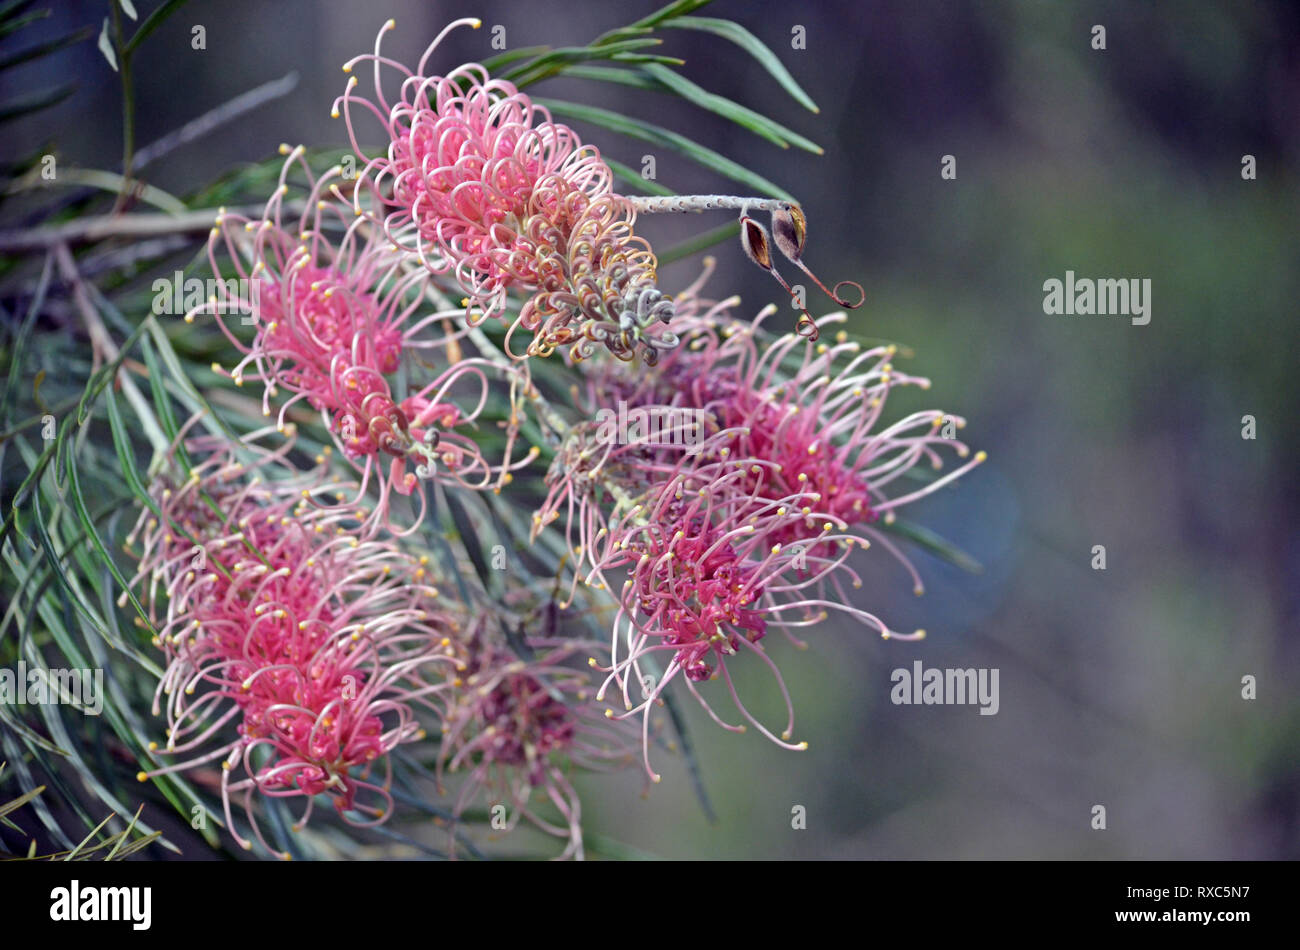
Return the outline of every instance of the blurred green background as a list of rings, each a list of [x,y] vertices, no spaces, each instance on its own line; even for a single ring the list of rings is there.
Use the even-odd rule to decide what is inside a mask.
[[[821,108],[817,116],[800,109],[735,46],[683,29],[663,49],[687,59],[686,73],[725,96],[763,109],[825,147],[825,156],[782,150],[681,101],[565,79],[529,91],[575,98],[679,128],[800,197],[811,225],[806,260],[828,283],[851,277],[868,290],[851,328],[912,347],[904,369],[934,379],[930,392],[898,394],[895,412],[935,406],[968,417],[965,438],[991,458],[968,478],[909,511],[984,564],[975,576],[918,553],[929,593],[914,599],[906,575],[881,553],[861,602],[899,628],[926,627],[924,643],[882,642],[859,630],[829,624],[813,632],[810,652],[772,646],[793,692],[804,753],[783,752],[756,734],[725,734],[686,702],[717,823],[705,821],[681,761],[659,754],[664,781],[642,800],[638,774],[586,780],[588,826],[655,854],[672,857],[1035,858],[1300,858],[1300,544],[1295,433],[1300,410],[1294,373],[1298,280],[1297,171],[1300,154],[1300,7],[1292,3],[843,2],[719,4],[708,13],[737,19],[771,46]],[[580,43],[662,5],[575,0],[337,3],[194,0],[141,51],[137,64],[139,141],[147,142],[254,85],[297,71],[297,89],[222,133],[174,153],[149,171],[148,181],[183,196],[234,165],[271,156],[280,141],[343,145],[343,126],[328,117],[345,58],[369,48],[383,19],[397,18],[387,49],[409,63],[450,18],[472,15],[505,27],[508,46]],[[119,88],[92,40],[21,76],[24,81],[79,79],[80,91],[50,113],[21,124],[6,153],[52,139],[65,162],[109,168],[121,157]],[[919,659],[927,666],[999,668],[1000,713],[984,717],[973,707],[892,705],[890,671]],[[1043,281],[1077,276],[1151,279],[1152,320],[1142,327],[1121,316],[1056,316],[1043,313]],[[679,192],[732,192],[731,184],[658,149],[573,122],[583,137],[634,169],[653,153],[659,180]],[[748,313],[784,295],[732,245],[722,246],[711,294],[741,293]],[[490,55],[488,30],[455,34],[435,67]],[[51,33],[101,21],[104,3],[61,2],[47,27]],[[728,218],[644,221],[638,233],[666,243]],[[767,674],[748,668],[737,679],[755,711],[779,712]],[[662,269],[666,291],[689,284],[700,264],[687,260]],[[207,50],[190,49],[191,25],[207,27]],[[1258,698],[1242,699],[1242,676],[1257,677]],[[1242,156],[1255,156],[1257,179],[1242,180]],[[1095,804],[1106,806],[1107,829],[1090,827]],[[940,178],[942,156],[956,158],[956,179]],[[1106,50],[1091,48],[1095,23],[1106,27]],[[806,808],[807,829],[791,828],[792,807]],[[1090,567],[1097,544],[1106,546],[1107,570]],[[806,28],[806,49],[790,48],[793,27]],[[1256,439],[1241,438],[1246,414],[1256,418]]]

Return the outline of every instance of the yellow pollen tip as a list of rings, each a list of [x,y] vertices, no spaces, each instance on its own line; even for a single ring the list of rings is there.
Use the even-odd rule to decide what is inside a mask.
[[[143,771],[138,772],[136,777],[138,782],[144,783],[143,782],[147,781],[148,777],[147,773]]]

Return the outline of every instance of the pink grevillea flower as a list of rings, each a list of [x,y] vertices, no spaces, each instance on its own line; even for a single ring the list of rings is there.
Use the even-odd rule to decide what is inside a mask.
[[[615,364],[589,377],[588,403],[613,399],[662,417],[686,419],[701,412],[719,428],[732,432],[727,444],[731,458],[764,461],[762,498],[786,497],[797,492],[816,498],[815,512],[788,526],[772,541],[786,545],[817,538],[825,514],[854,527],[897,557],[920,595],[924,583],[910,561],[877,523],[892,523],[901,508],[949,484],[985,459],[984,452],[972,453],[955,435],[966,423],[964,418],[937,410],[916,411],[887,424],[885,418],[889,392],[902,385],[929,389],[930,380],[903,372],[893,363],[898,349],[892,345],[864,348],[841,331],[833,342],[810,345],[797,332],[770,337],[763,327],[776,308],[764,308],[750,324],[729,316],[737,298],[716,302],[700,300],[693,288],[680,298],[682,344],[652,372],[625,373]],[[939,472],[948,453],[966,461],[948,472],[897,493],[898,481],[925,465]],[[844,322],[842,313],[817,320],[820,328]]]
[[[682,458],[700,450],[704,441],[718,430],[715,418],[707,413],[658,405],[628,406],[625,400],[615,400],[614,406],[596,409],[593,419],[570,426],[551,461],[546,477],[547,494],[532,518],[530,540],[535,542],[548,525],[562,520],[565,545],[575,568],[564,608],[572,603],[576,589],[587,573],[599,566],[602,539],[608,534],[610,512],[625,511],[673,476]],[[586,581],[599,591],[606,587],[598,571]]]
[[[166,742],[148,746],[161,763],[139,779],[186,770],[202,778],[206,764],[221,760],[220,784],[227,826],[242,848],[253,842],[235,829],[231,799],[241,800],[255,839],[270,851],[256,819],[255,796],[306,798],[296,830],[310,819],[315,795],[327,794],[344,820],[356,825],[380,824],[392,810],[390,752],[398,745],[424,737],[415,710],[424,706],[441,716],[438,694],[448,691],[457,661],[452,655],[453,621],[435,608],[436,593],[419,561],[387,544],[359,540],[343,518],[305,505],[301,485],[321,475],[281,478],[284,448],[272,453],[256,446],[257,433],[238,448],[213,437],[192,438],[186,448],[197,461],[187,477],[162,475],[152,488],[155,511],[145,510],[129,541],[140,546],[140,570],[132,585],[142,591],[166,666],[155,695],[154,713],[167,715]]]
[[[617,718],[641,715],[646,772],[658,782],[648,758],[650,713],[666,688],[679,677],[716,722],[731,731],[744,731],[744,724],[728,724],[718,714],[694,684],[720,676],[743,719],[782,747],[801,750],[807,743],[791,743],[794,709],[779,671],[760,642],[771,629],[782,630],[795,645],[804,646],[789,631],[820,623],[832,610],[869,625],[888,636],[893,634],[879,617],[852,605],[844,581],[858,588],[862,581],[848,561],[855,549],[869,546],[869,540],[849,531],[844,521],[814,509],[817,499],[812,492],[797,491],[783,497],[766,497],[776,463],[730,457],[730,432],[724,430],[709,440],[698,454],[681,456],[673,475],[625,512],[611,516],[592,578],[625,573],[613,629],[610,665],[592,664],[608,674],[596,698],[603,699],[611,685],[621,697],[626,711]],[[736,693],[725,660],[740,653],[752,653],[771,670],[787,705],[787,721],[779,737],[752,715]],[[815,542],[786,546],[776,540],[814,517],[821,518]]]
[[[477,19],[455,20],[429,45],[414,71],[380,54],[381,40],[394,21],[381,28],[373,54],[358,56],[343,66],[348,73],[361,63],[374,64],[374,101],[356,95],[357,78],[351,77],[333,112],[345,116],[354,149],[365,164],[354,198],[356,212],[380,224],[393,244],[416,255],[432,274],[452,273],[468,298],[471,322],[505,317],[512,290],[526,297],[506,339],[521,329],[532,334],[524,356],[545,356],[566,345],[577,358],[589,357],[599,345],[625,361],[640,354],[650,363],[677,341],[666,325],[674,306],[656,287],[656,260],[648,244],[632,233],[635,212],[630,202],[612,191],[612,173],[599,154],[508,82],[492,79],[480,64],[466,64],[443,76],[429,75],[425,68],[442,39],[456,26],[481,26]],[[387,143],[385,154],[367,159],[354,128],[354,107],[372,113],[381,123]],[[390,102],[381,79],[383,66],[395,68],[401,79],[397,97]]]
[[[863,348],[840,333],[832,343],[815,344],[794,333],[767,338],[762,323],[775,309],[769,307],[748,325],[727,315],[735,299],[714,303],[699,300],[693,289],[678,300],[682,345],[652,370],[631,373],[612,363],[589,375],[586,408],[605,413],[614,401],[629,419],[637,412],[672,421],[651,440],[594,438],[591,422],[572,431],[548,477],[550,493],[534,521],[535,533],[552,520],[567,516],[567,539],[576,561],[585,557],[587,583],[603,588],[618,571],[625,574],[607,686],[614,685],[632,713],[649,714],[651,701],[679,672],[702,703],[693,683],[721,676],[744,719],[787,748],[793,719],[777,738],[750,715],[732,689],[724,658],[754,652],[781,679],[759,642],[770,630],[815,625],[835,610],[888,636],[914,640],[925,633],[899,634],[874,614],[852,605],[849,590],[860,586],[856,552],[877,541],[903,563],[918,594],[923,590],[919,573],[882,527],[899,508],[942,487],[984,459],[951,436],[964,420],[936,411],[914,412],[889,425],[882,422],[889,390],[899,385],[930,385],[894,367],[895,347]],[[898,480],[926,462],[938,469],[948,451],[967,462],[909,491],[893,492]],[[631,702],[653,654],[660,654],[656,693],[640,704]],[[822,327],[844,319],[836,315],[819,320]]]
[[[453,809],[457,818],[475,801],[489,805],[492,829],[509,832],[523,819],[536,828],[566,842],[560,858],[583,858],[581,802],[571,780],[573,771],[609,771],[634,762],[635,752],[626,730],[607,720],[593,698],[589,672],[566,665],[573,655],[589,651],[592,645],[558,638],[530,638],[527,643],[536,656],[524,661],[489,632],[482,619],[467,642],[464,671],[443,727],[438,775],[463,776]],[[558,814],[558,821],[538,810],[537,803],[545,803]],[[451,848],[456,845],[453,826]]]
[[[424,273],[384,246],[374,228],[356,217],[338,196],[339,168],[315,180],[299,149],[284,149],[290,155],[262,219],[255,221],[223,212],[214,228],[209,250],[214,273],[222,274],[217,252],[223,249],[240,281],[225,281],[212,300],[188,314],[187,321],[211,312],[243,357],[232,369],[213,368],[241,385],[247,377],[264,381],[263,412],[270,416],[273,396],[290,394],[278,409],[278,423],[283,430],[289,410],[302,400],[320,413],[344,454],[363,470],[363,491],[372,476],[380,482],[380,514],[386,511],[389,490],[410,495],[420,478],[439,478],[465,487],[485,488],[530,459],[510,461],[515,433],[508,434],[506,457],[499,466],[489,466],[468,431],[488,399],[488,372],[499,372],[488,360],[455,358],[450,366],[400,400],[394,393],[393,376],[398,373],[404,351],[422,352],[454,344],[456,332],[430,343],[422,331],[460,312],[435,312],[417,319],[416,314],[427,304]],[[289,225],[288,176],[295,167],[307,176],[306,207]],[[254,337],[246,345],[237,329],[251,323]],[[433,365],[417,359],[415,371]]]

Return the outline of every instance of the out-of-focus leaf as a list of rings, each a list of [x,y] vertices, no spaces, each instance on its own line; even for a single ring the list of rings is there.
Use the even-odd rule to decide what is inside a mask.
[[[629,118],[609,110],[552,99],[538,99],[554,114],[585,121],[651,144],[659,145],[684,155],[699,164],[756,191],[761,196],[770,196],[793,202],[796,198],[773,183],[720,154],[696,143],[677,133],[641,120]]]
[[[73,45],[86,39],[93,34],[93,29],[88,27],[73,32],[53,40],[36,45],[0,58],[0,70],[7,69],[25,62],[44,57],[62,48]]]
[[[186,0],[167,0],[149,15],[125,44],[125,51],[128,55],[134,52],[144,40],[156,30],[175,12],[188,1]]]
[[[664,26],[702,30],[723,37],[742,47],[766,69],[796,101],[812,112],[819,112],[819,108],[794,79],[772,50],[743,26],[728,20],[715,18],[683,16],[665,22]]]
[[[661,265],[692,256],[702,251],[728,240],[733,240],[739,235],[739,221],[731,221],[671,247],[656,255]]]
[[[891,523],[878,522],[875,526],[878,530],[897,535],[906,539],[944,560],[964,570],[975,574],[982,573],[983,567],[978,561],[949,541],[927,528],[904,519],[896,519]]]
[[[663,196],[673,196],[675,192],[652,179],[648,179],[627,166],[606,156],[602,156],[602,158],[617,178],[625,182],[644,194]]]
[[[47,108],[65,99],[75,91],[75,85],[71,83],[19,96],[0,104],[0,122],[12,120],[21,116]]]
[[[823,149],[810,140],[757,112],[726,98],[709,92],[677,72],[657,64],[648,64],[642,68],[667,88],[700,107],[713,112],[783,147],[787,147],[787,143],[818,155],[823,154]]]

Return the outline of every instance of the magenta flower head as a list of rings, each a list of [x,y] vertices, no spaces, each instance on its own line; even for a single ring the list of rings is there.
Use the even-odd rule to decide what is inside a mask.
[[[580,359],[602,347],[625,361],[641,355],[650,363],[676,342],[666,325],[674,304],[656,288],[656,260],[648,244],[633,234],[635,212],[630,201],[612,192],[612,173],[599,154],[508,82],[492,79],[480,64],[461,65],[443,77],[426,73],[427,64],[443,38],[457,26],[481,26],[477,19],[462,19],[449,24],[429,46],[414,71],[380,54],[382,35],[394,26],[391,20],[381,29],[373,54],[358,56],[343,66],[347,73],[363,62],[374,65],[374,101],[356,95],[357,77],[351,77],[333,112],[345,117],[354,148],[364,164],[354,199],[356,213],[374,220],[395,246],[413,254],[434,274],[453,273],[468,299],[472,322],[505,317],[511,290],[527,298],[509,333],[523,329],[532,335],[522,356],[545,356],[566,345]],[[380,121],[387,143],[386,153],[370,159],[359,144],[353,120],[354,107],[371,113]],[[381,66],[398,70],[401,86],[392,102],[384,91]]]
[[[566,842],[560,858],[583,858],[580,798],[569,778],[573,770],[610,771],[634,762],[635,753],[629,732],[603,715],[603,708],[594,701],[589,671],[567,665],[574,655],[590,653],[591,644],[557,638],[529,638],[533,658],[524,661],[487,629],[487,621],[479,621],[467,643],[465,666],[443,728],[439,775],[463,775],[453,810],[457,818],[477,800],[488,804],[493,830],[510,831],[523,819],[534,827]],[[558,820],[537,810],[539,801],[555,812]],[[451,848],[457,847],[452,827]]]
[[[439,478],[465,487],[486,488],[513,467],[508,456],[500,466],[490,466],[467,431],[486,400],[489,371],[498,372],[487,360],[459,358],[455,331],[431,343],[424,338],[427,327],[459,316],[460,311],[435,312],[417,319],[416,314],[428,303],[425,293],[426,274],[384,245],[376,229],[354,215],[338,195],[339,168],[315,179],[299,148],[283,147],[288,159],[262,219],[255,221],[224,212],[214,228],[209,252],[214,273],[222,274],[217,252],[224,251],[239,279],[220,283],[221,293],[186,316],[186,320],[211,312],[243,358],[231,369],[213,368],[241,386],[247,377],[264,381],[263,412],[270,416],[274,396],[288,394],[278,410],[278,424],[283,430],[289,410],[300,401],[319,411],[343,453],[361,469],[365,486],[373,475],[381,484],[381,509],[386,509],[389,489],[410,495],[419,478]],[[399,401],[391,383],[406,350],[417,352],[446,347],[449,367]],[[295,216],[287,202],[289,173],[296,168],[307,177],[304,210]],[[246,344],[237,328],[251,324],[253,339]]]
[[[684,342],[652,372],[625,373],[615,364],[590,379],[591,397],[622,399],[631,407],[652,407],[659,415],[699,411],[733,434],[727,443],[730,457],[764,462],[762,479],[755,475],[750,486],[767,499],[801,494],[816,499],[815,513],[787,526],[772,540],[786,545],[817,538],[824,514],[860,530],[898,558],[908,572],[918,595],[924,591],[919,573],[877,523],[893,523],[897,510],[947,485],[984,460],[984,452],[973,453],[955,434],[966,425],[964,418],[937,410],[916,411],[888,424],[884,423],[889,392],[900,385],[930,389],[930,380],[909,374],[895,366],[896,345],[865,348],[841,330],[833,342],[812,344],[802,338],[802,330],[773,337],[765,332],[764,322],[776,312],[774,306],[763,309],[752,322],[739,321],[728,312],[739,300],[707,301],[694,294],[700,283],[679,298],[679,327]],[[905,492],[895,492],[898,479],[913,475],[921,465],[940,472],[949,453],[964,463]],[[833,314],[816,321],[819,329],[844,322],[844,314]]]
[[[891,635],[880,618],[851,604],[844,585],[861,586],[861,580],[847,560],[856,548],[870,545],[842,521],[815,509],[812,493],[798,492],[782,497],[765,497],[775,464],[752,459],[731,459],[726,443],[732,435],[724,430],[697,455],[683,456],[674,475],[620,517],[611,518],[593,578],[625,574],[613,627],[610,665],[597,667],[608,675],[596,697],[601,700],[612,685],[626,710],[618,718],[642,716],[644,766],[653,781],[659,780],[648,759],[650,714],[665,689],[679,677],[717,723],[732,731],[745,731],[745,725],[725,722],[694,684],[721,677],[741,717],[778,745],[791,749],[806,749],[806,743],[790,743],[794,722],[792,703],[781,674],[760,643],[771,629],[782,630],[795,645],[804,646],[789,631],[821,622],[834,610]],[[779,737],[750,713],[738,695],[727,669],[727,657],[751,653],[773,673],[787,706],[787,721]],[[816,516],[821,519],[815,542],[787,547],[776,540]]]
[[[361,826],[385,821],[391,809],[389,752],[424,735],[415,713],[422,706],[440,715],[439,694],[448,691],[458,661],[452,655],[453,622],[435,607],[436,593],[419,561],[386,543],[357,540],[352,523],[304,504],[301,487],[323,473],[285,477],[281,461],[288,447],[273,452],[259,447],[256,432],[238,446],[207,436],[190,439],[185,448],[196,461],[188,476],[163,474],[153,485],[153,510],[145,510],[129,542],[140,546],[140,570],[132,585],[141,589],[166,665],[155,696],[154,713],[167,716],[166,741],[148,746],[162,764],[139,778],[188,770],[201,780],[209,763],[221,762],[220,786],[227,826],[241,847],[252,848],[252,841],[236,830],[230,801],[241,800],[255,839],[270,851],[256,819],[256,796],[306,798],[298,829],[310,819],[315,796],[326,794],[345,821]]]
[[[857,553],[876,542],[902,562],[917,593],[923,592],[918,572],[881,526],[893,520],[895,510],[943,486],[984,460],[952,435],[963,420],[937,411],[914,412],[888,425],[882,422],[889,390],[898,385],[930,385],[895,368],[893,346],[864,348],[840,333],[833,343],[814,344],[797,331],[771,338],[762,325],[775,308],[768,307],[750,324],[728,316],[736,301],[704,302],[692,289],[678,299],[680,345],[651,371],[630,372],[608,363],[589,376],[588,409],[617,401],[630,419],[638,412],[677,422],[658,430],[661,439],[608,445],[590,437],[590,423],[575,428],[550,473],[550,494],[534,521],[535,529],[566,515],[572,554],[586,554],[586,583],[620,590],[608,676],[600,696],[612,687],[623,698],[625,714],[649,717],[652,704],[671,681],[680,677],[720,724],[738,730],[715,713],[694,684],[721,677],[743,720],[786,748],[792,748],[793,711],[779,671],[760,642],[775,628],[801,647],[791,630],[817,624],[834,610],[888,637],[919,639],[924,633],[899,634],[873,613],[853,605],[850,592],[861,585]],[[788,720],[779,737],[748,712],[732,686],[727,659],[751,653],[771,670],[787,703]],[[893,492],[897,480],[927,462],[937,470],[948,452],[968,461],[910,491]],[[662,437],[682,433],[693,423],[698,441],[682,446]],[[637,683],[654,676],[655,689],[638,702]],[[835,314],[818,321],[821,328],[844,319]]]

